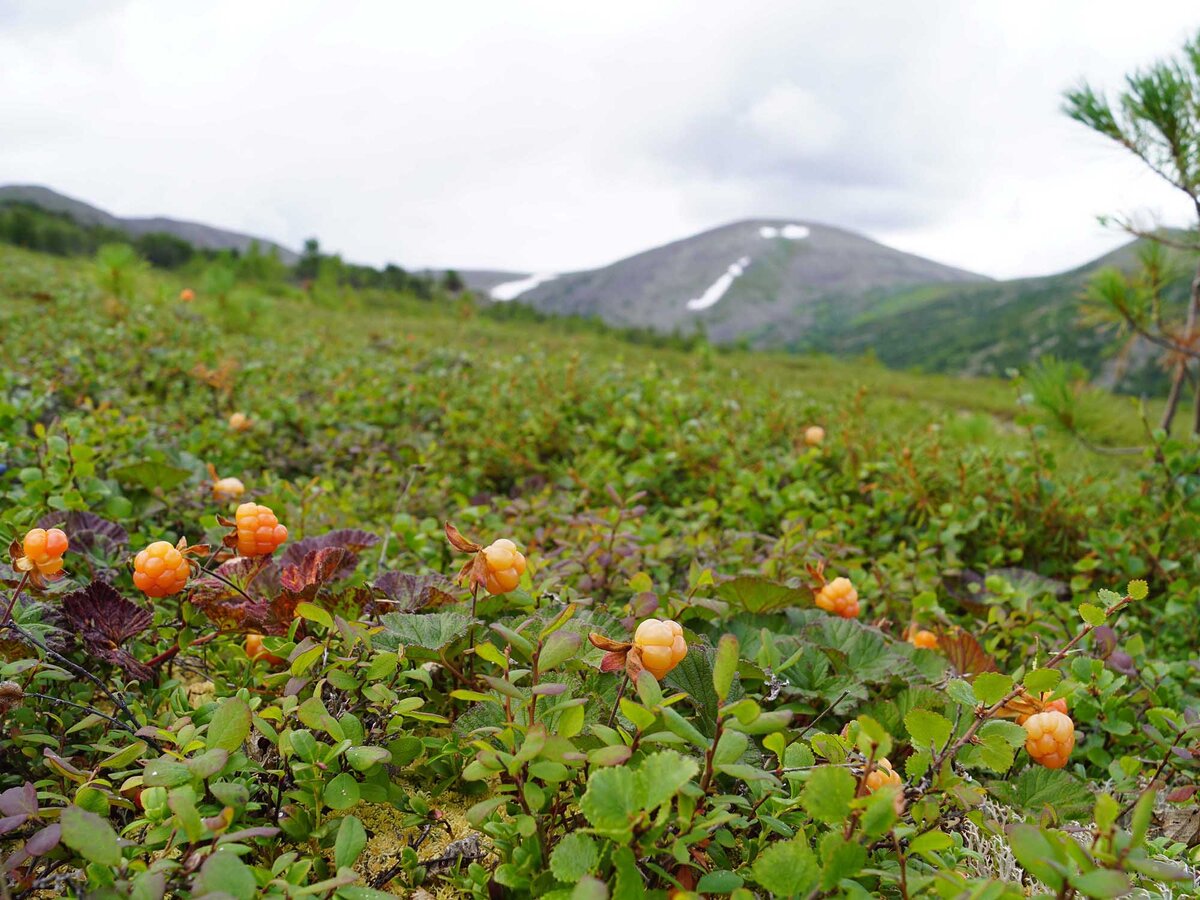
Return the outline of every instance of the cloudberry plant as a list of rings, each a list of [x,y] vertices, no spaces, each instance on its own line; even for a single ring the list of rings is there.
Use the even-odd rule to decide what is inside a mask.
[[[133,584],[149,597],[159,598],[176,594],[186,585],[190,572],[190,564],[179,549],[166,541],[158,541],[151,544],[137,554],[134,561]]]
[[[688,649],[679,624],[672,620],[660,620],[651,618],[644,621],[637,628],[634,638],[634,645],[639,649],[643,667],[660,680],[680,663],[687,656]]]
[[[821,609],[844,618],[855,618],[859,613],[860,607],[858,593],[849,579],[845,577],[838,577],[824,585],[815,595],[815,603]]]
[[[288,534],[287,528],[279,522],[273,511],[267,507],[249,501],[238,506],[235,517],[237,532],[237,550],[240,555],[245,557],[270,555],[287,540]]]
[[[866,787],[869,792],[874,792],[886,785],[902,785],[902,780],[900,774],[894,770],[889,760],[885,756],[876,761],[876,767],[866,776]]]
[[[1075,741],[1074,723],[1066,713],[1056,710],[1048,710],[1031,716],[1023,722],[1027,733],[1026,750],[1034,761],[1050,769],[1059,769],[1065,766],[1074,747]]]
[[[26,563],[22,566],[18,561],[18,567],[28,571],[35,568],[41,577],[52,577],[60,574],[64,566],[63,556],[68,550],[69,542],[65,533],[59,528],[44,529],[36,528],[27,532],[22,543],[22,549]]]
[[[516,548],[514,543],[507,539],[499,539],[481,551],[486,568],[485,587],[488,592],[494,595],[509,593],[516,588],[526,568],[526,559]]]

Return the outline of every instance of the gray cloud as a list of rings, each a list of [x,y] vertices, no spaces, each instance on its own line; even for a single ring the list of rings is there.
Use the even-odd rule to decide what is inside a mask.
[[[312,233],[351,258],[371,262],[562,270],[597,265],[730,219],[767,215],[828,221],[948,263],[999,275],[1028,274],[1076,265],[1119,241],[1094,225],[1097,213],[1148,205],[1178,215],[1175,197],[1057,112],[1060,91],[1083,74],[1110,86],[1130,67],[1174,50],[1200,21],[1192,3],[1152,0],[1132,9],[1120,2],[840,2],[617,1],[586,7],[558,2],[407,4],[267,0],[183,5],[145,0],[90,4],[0,1],[0,180],[45,183],[127,215],[165,213],[266,234],[296,246]]]

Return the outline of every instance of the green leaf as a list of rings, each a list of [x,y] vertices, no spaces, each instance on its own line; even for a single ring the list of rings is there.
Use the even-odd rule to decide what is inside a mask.
[[[1096,869],[1083,874],[1072,875],[1069,879],[1071,886],[1088,897],[1095,898],[1112,898],[1124,896],[1130,892],[1132,888],[1127,876],[1117,871],[1109,869]]]
[[[1085,602],[1078,607],[1078,612],[1085,623],[1092,626],[1098,626],[1104,624],[1107,618],[1104,610],[1096,605]]]
[[[191,471],[161,462],[143,461],[108,469],[108,475],[119,482],[148,490],[161,489],[167,492],[191,478]]]
[[[1157,792],[1152,790],[1147,790],[1142,793],[1134,807],[1130,821],[1130,842],[1132,847],[1139,847],[1144,841],[1153,816],[1154,806]]]
[[[966,765],[978,764],[997,772],[1005,772],[1013,765],[1016,749],[1024,745],[1026,734],[1024,728],[1011,722],[994,720],[984,724],[977,733],[978,744],[964,751],[963,760]]]
[[[735,676],[737,672],[739,653],[739,641],[733,634],[725,634],[719,640],[713,668],[713,685],[718,703],[723,704],[728,697]]]
[[[1132,600],[1137,601],[1145,599],[1148,595],[1148,584],[1143,580],[1133,580],[1128,583],[1126,590],[1128,595]]]
[[[557,880],[568,884],[577,882],[584,876],[594,871],[599,860],[599,852],[594,839],[587,835],[579,832],[572,832],[559,841],[550,858],[551,872]]]
[[[318,644],[303,651],[292,660],[289,669],[290,674],[294,675],[301,675],[326,653],[324,645]]]
[[[584,725],[586,713],[583,704],[567,707],[559,716],[555,730],[559,736],[569,739],[580,733]]]
[[[839,831],[830,831],[821,839],[819,852],[822,868],[821,886],[825,890],[833,890],[841,880],[858,874],[866,863],[867,856],[866,849],[855,841],[847,841]]]
[[[1063,770],[1052,770],[1037,765],[1023,769],[1015,778],[988,782],[988,791],[1000,801],[1019,810],[1036,815],[1048,809],[1054,811],[1060,819],[1083,819],[1089,815],[1095,795],[1085,783],[1081,782]]]
[[[647,811],[653,811],[673,798],[678,791],[700,771],[696,760],[683,756],[674,750],[663,750],[645,757],[636,771],[636,788],[639,805]]]
[[[116,868],[122,861],[122,856],[117,835],[108,821],[93,813],[76,806],[66,806],[60,815],[61,841],[88,860],[101,865]]]
[[[609,895],[607,887],[603,881],[591,876],[585,876],[579,880],[571,894],[571,900],[608,900]]]
[[[256,881],[250,868],[232,852],[219,850],[210,856],[201,867],[200,874],[196,887],[198,895],[212,895],[233,897],[237,900],[252,900],[258,895]]]
[[[580,808],[587,820],[598,834],[622,843],[631,840],[634,817],[640,812],[636,799],[636,781],[634,772],[626,767],[597,769],[589,776],[586,789],[580,801]]]
[[[553,669],[577,655],[581,644],[581,635],[575,632],[558,630],[549,635],[544,642],[538,658],[539,671],[548,671]]]
[[[211,777],[221,771],[229,761],[229,751],[222,748],[215,748],[187,761],[186,766],[192,776],[203,779]]]
[[[466,814],[467,821],[477,828],[483,824],[491,814],[494,811],[507,800],[503,796],[482,801],[469,808]]]
[[[1012,690],[1013,682],[1011,677],[1004,674],[992,672],[984,672],[977,675],[973,683],[974,694],[982,704],[991,705],[999,701]]]
[[[337,835],[334,850],[334,859],[336,868],[352,867],[360,856],[367,842],[367,834],[362,822],[354,816],[347,816],[341,820]]]
[[[851,802],[854,798],[857,786],[854,776],[845,768],[830,766],[815,769],[811,773],[801,795],[801,802],[807,812],[815,819],[830,824],[843,822],[849,815]]]
[[[143,770],[143,785],[150,786],[173,787],[188,783],[193,776],[186,764],[164,757],[150,761]]]
[[[821,876],[811,849],[802,835],[790,841],[773,843],[764,850],[755,861],[752,870],[755,881],[766,890],[780,898],[806,894],[816,886]]]
[[[738,609],[751,613],[762,613],[792,607],[812,606],[811,595],[806,591],[780,584],[758,576],[741,576],[721,584],[716,590],[717,597]]]
[[[703,895],[712,894],[728,894],[742,887],[745,881],[734,872],[727,870],[714,870],[702,876],[696,886],[696,893]]]
[[[303,619],[317,623],[328,629],[333,629],[333,619],[327,611],[310,602],[304,601],[298,603],[295,609],[295,614]]]
[[[353,776],[348,773],[341,773],[329,781],[325,786],[323,796],[325,804],[330,808],[336,810],[348,809],[358,803],[360,798],[360,788]]]
[[[1064,863],[1062,855],[1051,841],[1036,825],[1018,824],[1009,827],[1008,832],[1009,843],[1015,857],[1025,870],[1055,891],[1063,887],[1062,875],[1052,862]]]
[[[345,734],[340,724],[327,709],[319,695],[314,694],[299,705],[297,709],[297,715],[301,723],[312,729],[323,732],[339,742],[345,739]]]
[[[467,635],[470,618],[456,612],[439,612],[428,614],[389,613],[380,618],[385,630],[375,639],[380,645],[394,649],[400,646],[409,647],[413,646],[435,651],[439,650]]]
[[[952,732],[952,723],[942,715],[926,709],[914,708],[905,717],[905,725],[912,739],[915,748],[938,750],[947,743]]]
[[[346,758],[349,765],[358,772],[365,772],[378,764],[390,762],[393,755],[388,749],[376,746],[359,746],[353,747],[346,751]]]
[[[213,715],[206,733],[206,745],[208,749],[220,748],[232,752],[238,750],[249,735],[251,727],[251,711],[247,702],[239,697],[231,697],[223,702]]]
[[[1023,680],[1024,687],[1030,692],[1037,695],[1053,690],[1061,680],[1062,674],[1060,670],[1053,668],[1032,669]]]

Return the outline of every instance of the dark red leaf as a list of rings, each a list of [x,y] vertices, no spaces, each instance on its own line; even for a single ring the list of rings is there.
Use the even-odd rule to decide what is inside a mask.
[[[636,683],[638,677],[644,669],[641,658],[641,649],[635,645],[626,653],[625,660],[625,666],[626,672],[630,679]]]
[[[188,600],[223,630],[274,635],[286,634],[293,620],[295,608],[302,597],[279,588],[279,568],[267,557],[236,558],[220,566],[216,572],[224,581],[214,577],[204,577],[194,583]]]
[[[455,589],[451,581],[439,574],[419,575],[397,572],[388,572],[376,580],[373,586],[387,597],[387,611],[410,613],[429,607],[441,606],[456,602],[456,598],[449,592]]]
[[[87,653],[119,667],[135,680],[145,681],[153,679],[153,671],[132,656],[120,645],[149,627],[153,620],[151,612],[139,606],[121,595],[115,588],[103,581],[93,581],[87,588],[65,595],[62,601],[63,615],[82,643]]]
[[[38,802],[36,786],[27,781],[24,785],[6,790],[0,794],[0,812],[6,816],[35,815],[38,811]]]
[[[600,672],[607,673],[622,670],[625,666],[625,661],[626,651],[623,650],[619,651],[611,651],[605,654],[600,665]]]
[[[30,837],[25,844],[24,851],[32,856],[42,856],[54,849],[60,843],[61,833],[60,825],[56,822],[41,829]]]
[[[349,552],[343,547],[326,547],[308,552],[299,565],[285,564],[282,569],[280,579],[282,586],[289,591],[310,600],[314,597],[321,586],[335,578]]]
[[[304,539],[287,545],[281,557],[281,563],[285,569],[290,566],[301,566],[309,554],[317,550],[336,547],[345,550],[336,578],[345,578],[352,574],[358,563],[360,554],[365,550],[378,544],[380,539],[374,534],[356,529],[339,529],[320,535]]]

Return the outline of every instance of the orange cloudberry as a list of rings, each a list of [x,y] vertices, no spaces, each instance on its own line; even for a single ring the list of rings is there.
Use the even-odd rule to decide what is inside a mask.
[[[1058,710],[1049,710],[1029,716],[1023,723],[1027,733],[1026,749],[1033,760],[1050,769],[1059,769],[1065,766],[1074,747],[1075,741],[1075,734],[1073,721],[1067,714]]]
[[[651,618],[640,623],[635,633],[634,644],[639,648],[643,667],[660,680],[681,662],[687,654],[688,650],[680,624],[668,619],[660,620]]]
[[[894,770],[887,757],[882,757],[876,761],[875,766],[866,778],[866,787],[869,792],[874,792],[886,785],[902,785],[902,780],[900,774]]]
[[[149,597],[158,598],[176,594],[185,586],[190,573],[190,565],[179,549],[166,541],[158,541],[151,544],[137,554],[134,561],[134,572],[133,579],[136,586]]]
[[[218,502],[229,502],[240,499],[244,494],[246,488],[240,479],[233,477],[226,477],[213,481],[212,492],[214,500]]]
[[[815,600],[817,606],[821,609],[844,618],[853,618],[858,615],[860,607],[858,593],[849,579],[844,577],[838,577],[827,583],[816,593]]]
[[[807,427],[804,436],[805,443],[811,447],[816,447],[823,443],[826,433],[824,428],[817,425]]]
[[[938,646],[938,640],[936,636],[932,631],[923,629],[912,631],[908,638],[909,643],[919,649],[935,650]]]
[[[59,528],[46,529],[34,528],[24,536],[22,548],[24,557],[33,568],[43,577],[51,577],[59,574],[63,568],[63,556],[68,550],[69,542],[65,533]]]
[[[481,551],[486,568],[485,587],[488,592],[494,595],[504,594],[513,591],[517,586],[526,568],[526,559],[517,549],[514,543],[507,539],[499,539]]]
[[[251,420],[245,413],[238,411],[230,415],[228,422],[229,427],[236,432],[244,432],[249,430],[253,424]]]
[[[239,555],[247,557],[269,555],[287,540],[288,534],[287,528],[280,523],[272,510],[268,507],[250,502],[239,504],[235,515],[237,534],[237,547]]]

